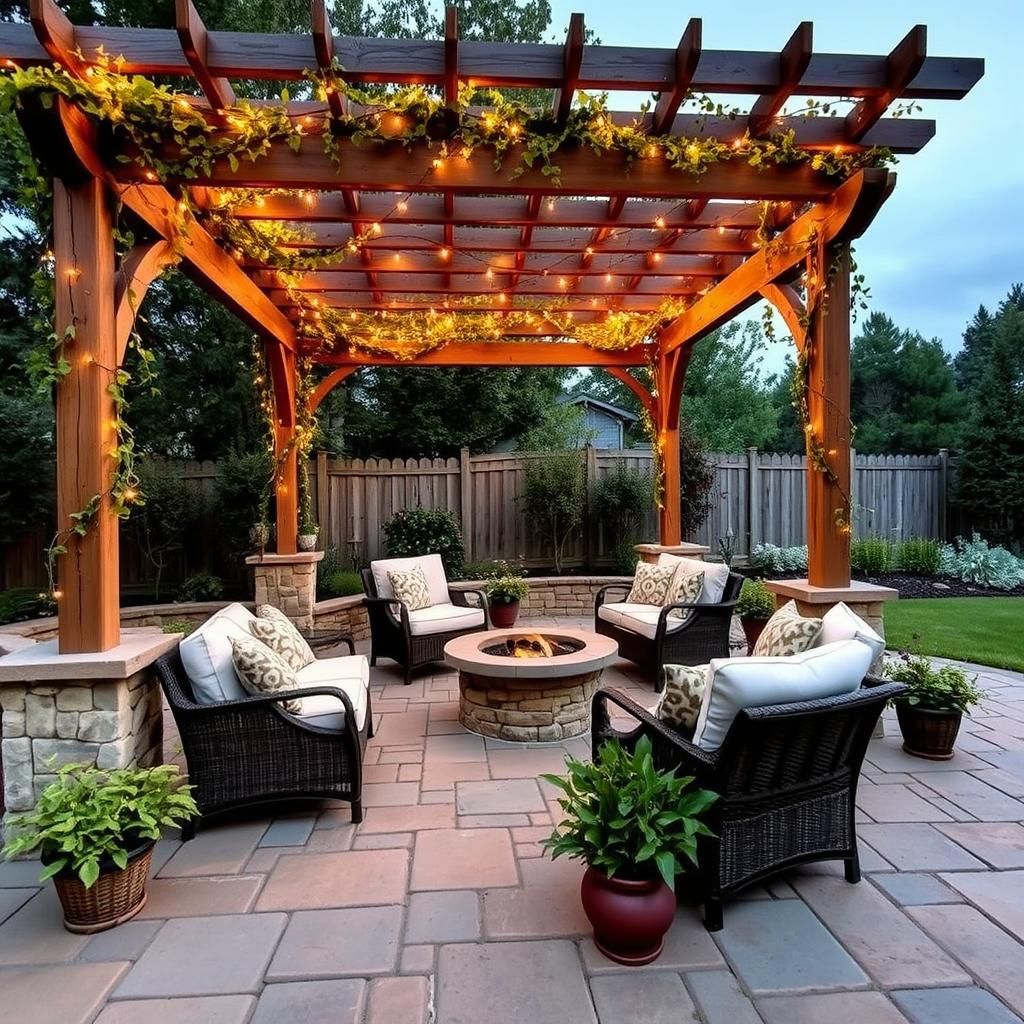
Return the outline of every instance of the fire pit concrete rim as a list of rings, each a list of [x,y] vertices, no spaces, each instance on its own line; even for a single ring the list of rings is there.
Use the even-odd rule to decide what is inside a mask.
[[[618,644],[610,638],[586,631],[552,627],[520,627],[467,634],[448,641],[444,650],[446,663],[452,667],[472,674],[495,678],[561,678],[599,671],[618,659]],[[496,644],[510,637],[528,636],[535,633],[552,639],[581,642],[584,646],[580,650],[551,658],[518,658],[488,654],[482,649]]]

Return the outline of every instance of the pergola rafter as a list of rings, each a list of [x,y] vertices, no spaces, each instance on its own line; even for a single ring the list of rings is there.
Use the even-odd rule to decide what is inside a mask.
[[[119,55],[123,73],[185,77],[196,87],[173,102],[205,121],[211,138],[231,148],[233,80],[316,81],[320,96],[276,105],[295,131],[251,160],[216,159],[182,177],[158,176],[142,155],[104,133],[69,99],[25,111],[24,126],[37,156],[57,179],[57,230],[94,239],[87,264],[65,236],[55,240],[58,282],[71,269],[73,287],[58,290],[57,329],[75,325],[98,364],[117,366],[141,294],[167,260],[180,258],[184,271],[261,334],[274,386],[278,551],[294,550],[297,509],[298,361],[311,358],[329,370],[316,387],[300,391],[315,408],[332,388],[363,366],[599,366],[624,381],[651,415],[664,474],[661,540],[680,541],[679,404],[693,342],[764,296],[779,308],[807,360],[811,433],[827,460],[808,476],[811,583],[832,586],[848,581],[848,527],[832,514],[848,497],[849,262],[843,246],[862,232],[893,187],[894,175],[869,167],[843,179],[812,167],[811,155],[870,156],[874,146],[915,153],[935,134],[933,120],[887,114],[894,103],[964,97],[984,71],[980,60],[927,56],[924,27],[917,26],[887,55],[815,53],[810,23],[802,23],[778,53],[704,49],[700,19],[690,19],[675,49],[586,45],[583,15],[573,15],[562,44],[500,44],[460,39],[455,9],[447,10],[442,40],[353,40],[333,34],[324,0],[312,0],[310,35],[227,34],[205,28],[189,0],[177,0],[174,28],[146,30],[73,26],[51,0],[31,0],[31,24],[0,24],[0,58],[13,68],[55,63],[77,77]],[[553,157],[556,168],[524,164],[522,137],[512,138],[499,169],[489,146],[446,151],[393,138],[358,145],[344,124],[374,114],[345,97],[346,84],[425,85],[437,90],[444,121],[496,115],[459,105],[462,86],[552,89],[551,123],[567,125],[578,90],[659,94],[651,113],[609,112],[606,121],[640,140],[636,152],[566,144]],[[76,364],[58,390],[59,516],[66,518],[110,479],[103,448],[104,378],[91,363]],[[104,507],[97,532],[71,539],[64,589],[82,594],[61,607],[61,650],[98,650],[116,643],[116,531]],[[322,314],[379,327],[440,311],[486,316],[488,335],[428,346],[407,360],[357,334],[325,340],[309,333]],[[140,228],[140,243],[119,269],[102,239],[116,198]],[[714,139],[738,158],[716,157],[694,173],[669,160],[665,138]],[[683,110],[690,93],[756,96],[751,108],[726,116]],[[605,331],[630,316],[648,333],[613,346],[567,341],[573,330]],[[853,99],[847,116],[800,117],[785,113],[788,100]],[[778,136],[796,157],[764,165],[742,158],[748,148]],[[235,251],[238,238],[266,228],[284,233],[271,250]],[[71,441],[74,416],[91,417],[83,441]],[[638,366],[653,371],[650,391],[628,371]],[[819,296],[827,275],[830,302],[812,306],[808,296]],[[107,566],[88,584],[79,568]]]

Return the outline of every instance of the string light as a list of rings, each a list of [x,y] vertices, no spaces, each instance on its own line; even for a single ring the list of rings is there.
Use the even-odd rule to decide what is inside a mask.
[[[494,273],[491,267],[487,267],[485,275],[488,281],[493,280],[494,276]]]
[[[397,211],[404,213],[408,210],[408,204],[406,200],[402,198],[397,204]]]
[[[82,271],[76,266],[68,268],[65,272],[67,277],[73,281],[78,279],[81,275]]]
[[[555,208],[555,202],[554,198],[549,198],[546,205],[549,212],[554,212]]]
[[[665,229],[665,220],[663,216],[658,216],[655,221],[655,226],[659,229]]]
[[[442,246],[439,250],[439,255],[442,260],[447,260],[450,254],[450,250],[446,246]]]
[[[379,236],[382,232],[382,227],[379,222],[375,222],[372,226],[372,230],[373,234]]]

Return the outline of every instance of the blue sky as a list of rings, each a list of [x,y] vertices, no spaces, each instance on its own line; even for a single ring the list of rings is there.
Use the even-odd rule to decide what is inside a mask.
[[[985,76],[963,100],[927,102],[921,115],[937,120],[936,135],[920,153],[899,159],[897,188],[856,248],[858,263],[867,276],[872,308],[885,311],[900,325],[940,339],[951,353],[960,347],[962,329],[981,303],[994,308],[1014,282],[1024,279],[1024,143],[1016,111],[1024,90],[1024,2],[1020,0],[978,0],[972,4],[947,0],[862,0],[856,5],[768,0],[680,5],[662,0],[566,2],[555,0],[553,23],[561,34],[571,11],[584,11],[587,23],[604,43],[645,46],[674,46],[691,15],[703,18],[703,45],[710,49],[780,49],[801,20],[813,20],[816,51],[886,54],[917,22],[928,25],[928,50],[932,55],[984,57]],[[634,109],[643,97],[620,95],[613,97],[613,107]],[[775,370],[783,355],[775,350],[765,364]]]

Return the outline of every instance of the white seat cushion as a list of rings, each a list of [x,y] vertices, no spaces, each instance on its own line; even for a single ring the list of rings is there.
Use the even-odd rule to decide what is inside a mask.
[[[874,661],[884,650],[885,644],[884,638],[844,603],[840,602],[827,611],[822,618],[821,630],[813,646],[820,647],[842,640],[859,639],[872,648]]]
[[[703,590],[696,603],[703,604],[716,604],[722,601],[730,570],[729,566],[723,563],[706,562],[702,560],[676,556],[664,552],[659,555],[658,565],[675,565],[678,573],[692,574],[698,572],[704,572]]]
[[[600,605],[597,612],[598,618],[651,639],[655,639],[661,607],[644,604],[636,604],[625,602],[614,602]],[[683,627],[684,620],[668,618],[666,632],[671,633]]]
[[[232,661],[232,639],[253,639],[246,624],[241,624],[225,609],[203,623],[180,643],[179,650],[185,671],[191,683],[196,703],[210,704],[243,699],[248,696],[239,679]],[[228,607],[237,608],[249,615],[241,605]]]
[[[357,729],[362,730],[365,722],[368,702],[369,666],[365,655],[319,659],[295,673],[299,687],[334,686],[344,691],[352,703]],[[344,707],[337,698],[326,694],[300,698],[301,709],[297,716],[309,724],[324,728],[339,729],[344,725]]]
[[[450,603],[447,580],[440,555],[432,554],[424,556],[380,560],[371,562],[370,567],[378,597],[383,598],[392,598],[394,594],[388,575],[388,571],[408,571],[418,566],[422,569],[427,581],[432,605],[445,604]]]
[[[436,633],[477,628],[485,624],[485,614],[483,609],[462,607],[445,602],[415,611],[409,611],[410,632],[414,635],[428,635]]]
[[[858,688],[869,669],[873,656],[871,646],[858,640],[845,640],[786,657],[758,657],[713,659],[710,664],[710,673],[693,740],[701,749],[716,750],[721,746],[738,712],[743,709],[819,699],[851,692]]]

